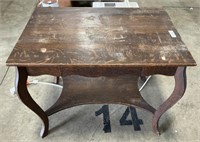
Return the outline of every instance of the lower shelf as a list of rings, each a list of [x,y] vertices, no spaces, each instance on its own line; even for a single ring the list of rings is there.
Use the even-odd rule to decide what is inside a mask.
[[[61,94],[59,98],[55,104],[48,110],[46,111],[47,115],[50,115],[66,108],[67,108],[79,105],[88,104],[121,104],[130,106],[134,106],[143,108],[153,113],[155,109],[145,102],[140,93],[138,87],[138,80],[139,76],[131,75],[126,75],[114,77],[86,77],[73,75],[71,76],[63,77],[63,89]]]

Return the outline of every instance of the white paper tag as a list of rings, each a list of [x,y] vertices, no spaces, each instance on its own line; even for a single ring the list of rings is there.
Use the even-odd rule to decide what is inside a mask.
[[[172,38],[176,38],[176,33],[175,35],[174,31],[170,30],[168,31],[170,35]]]

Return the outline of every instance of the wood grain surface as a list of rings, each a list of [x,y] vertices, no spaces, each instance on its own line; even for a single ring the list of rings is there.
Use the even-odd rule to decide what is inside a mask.
[[[118,104],[138,107],[146,110],[152,113],[156,112],[154,108],[145,101],[141,95],[138,89],[138,85],[137,85],[139,77],[134,75],[128,75],[120,76],[112,78],[104,77],[97,77],[95,78],[79,76],[75,75],[75,76],[71,75],[73,76],[67,76],[62,78],[63,80],[63,89],[61,94],[59,98],[55,103],[54,105],[49,108],[46,112],[48,116],[61,110],[75,106],[86,104]]]
[[[52,66],[66,67],[73,66],[82,66],[87,67],[102,66],[106,67],[111,66],[147,67],[152,66],[192,66],[196,65],[194,60],[171,21],[167,13],[162,9],[129,9],[105,8],[107,9],[93,8],[36,8],[19,40],[9,57],[7,61],[7,66],[28,66],[35,67],[40,66],[47,67]],[[172,38],[169,33],[168,30],[172,30],[176,34],[176,38]]]

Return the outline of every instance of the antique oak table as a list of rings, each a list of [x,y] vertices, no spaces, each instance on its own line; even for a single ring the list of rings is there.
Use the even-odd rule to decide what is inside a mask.
[[[67,108],[85,104],[120,104],[138,107],[147,110],[153,114],[152,125],[154,132],[159,134],[158,127],[158,123],[161,116],[183,96],[186,88],[186,66],[195,66],[196,64],[194,60],[171,21],[167,13],[162,9],[117,9],[108,8],[104,9],[88,8],[36,8],[17,43],[7,61],[7,66],[17,66],[17,71],[16,84],[18,95],[22,102],[40,117],[44,126],[41,132],[41,136],[44,137],[48,134],[49,125],[48,116]],[[32,99],[27,89],[26,82],[28,76],[36,76],[46,74],[63,78],[63,90],[57,102],[45,111]],[[156,109],[145,101],[138,90],[137,81],[140,76],[154,75],[158,74],[175,77],[175,87],[170,97]]]

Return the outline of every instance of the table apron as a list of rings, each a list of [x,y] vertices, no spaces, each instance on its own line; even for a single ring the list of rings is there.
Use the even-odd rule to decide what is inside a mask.
[[[31,76],[45,75],[62,76],[75,75],[79,75],[89,77],[108,76],[117,76],[121,75],[130,74],[140,76],[147,76],[157,74],[165,75],[170,76],[174,76],[175,73],[177,69],[177,67],[26,67],[28,75]]]

